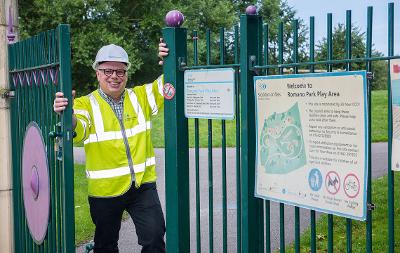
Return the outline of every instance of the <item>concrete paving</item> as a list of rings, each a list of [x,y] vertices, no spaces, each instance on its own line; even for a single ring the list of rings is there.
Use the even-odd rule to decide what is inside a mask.
[[[227,203],[227,224],[228,252],[236,252],[237,241],[236,220],[236,149],[232,148],[227,148]],[[213,203],[213,246],[214,252],[222,252],[222,190],[221,149],[215,148],[213,151],[213,190],[214,194]],[[209,252],[209,226],[208,173],[208,153],[207,149],[200,149],[200,208],[201,252]],[[189,174],[190,185],[190,206],[190,221],[191,231],[190,237],[191,239],[190,252],[196,252],[196,226],[195,179],[194,150],[190,149],[190,176]],[[119,247],[121,253],[136,252],[140,252],[141,248],[137,243],[137,239],[134,226],[130,218],[127,221],[123,222],[120,233]],[[375,178],[383,176],[387,173],[387,143],[376,143],[372,145],[372,177]],[[159,177],[157,183],[161,202],[165,213],[165,196],[164,149],[155,149],[156,161],[158,165],[157,169]],[[271,246],[274,251],[279,248],[279,204],[271,201]],[[285,206],[285,240],[286,244],[293,242],[294,238],[294,207],[289,206]],[[300,209],[300,228],[302,232],[310,225],[310,219],[309,210]],[[74,158],[76,163],[84,163],[84,156],[82,148],[74,148]],[[83,246],[77,248],[76,253],[85,252]],[[321,215],[317,213],[317,218]]]

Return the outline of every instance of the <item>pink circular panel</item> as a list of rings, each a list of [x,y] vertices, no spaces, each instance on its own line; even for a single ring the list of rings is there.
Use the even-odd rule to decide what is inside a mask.
[[[33,238],[37,244],[41,244],[46,236],[47,231],[50,207],[50,199],[49,178],[47,158],[46,150],[39,126],[34,122],[30,122],[26,131],[23,145],[22,160],[22,172],[23,196],[25,211],[28,227]]]

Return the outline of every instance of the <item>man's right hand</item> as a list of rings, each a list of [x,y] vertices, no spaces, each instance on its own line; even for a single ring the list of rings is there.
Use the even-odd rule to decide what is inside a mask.
[[[53,111],[60,115],[66,108],[68,104],[68,99],[63,96],[65,95],[61,92],[57,92],[55,95],[55,98],[53,104]],[[72,118],[72,125],[73,129],[75,129],[77,120],[75,115],[73,113]],[[72,90],[72,99],[76,98],[75,97],[75,90]],[[73,106],[73,102],[72,100],[72,104]]]
[[[55,97],[53,105],[53,109],[57,114],[61,114],[66,108],[68,104],[68,99],[63,96],[65,95],[61,92],[57,92],[55,95]],[[72,97],[74,100],[75,94],[75,90],[73,90],[72,93]],[[73,102],[72,103],[73,105]]]

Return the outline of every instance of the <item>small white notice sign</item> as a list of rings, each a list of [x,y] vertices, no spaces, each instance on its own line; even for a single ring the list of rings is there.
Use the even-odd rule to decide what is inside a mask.
[[[186,70],[184,74],[184,102],[185,116],[188,118],[222,119],[233,119],[235,114],[235,71],[231,68],[222,68],[218,69],[208,69]]]

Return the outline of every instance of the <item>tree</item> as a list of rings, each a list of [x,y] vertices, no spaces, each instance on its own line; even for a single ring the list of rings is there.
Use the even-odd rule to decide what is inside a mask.
[[[277,64],[278,62],[279,51],[278,36],[279,24],[283,23],[283,56],[285,64],[293,62],[294,45],[293,42],[293,23],[296,19],[296,11],[288,4],[286,0],[263,0],[259,1],[260,7],[259,13],[268,26],[269,30],[269,56],[270,54],[269,63],[272,64]],[[306,28],[302,19],[298,19],[298,57],[297,61],[300,62],[306,61],[308,49],[307,48],[307,33]]]
[[[127,19],[114,10],[119,1],[73,0],[66,1],[60,0],[49,1],[43,0],[39,0],[31,1],[23,0],[19,2],[20,12],[20,27],[21,37],[24,38],[31,36],[41,31],[55,28],[59,23],[67,23],[71,25],[71,39],[72,61],[73,84],[79,93],[87,92],[97,87],[95,80],[95,73],[90,67],[100,46],[111,43],[118,44],[124,47],[129,54],[132,65],[130,72],[130,77],[140,68],[143,62],[138,55],[138,41],[134,39],[134,34],[130,33],[131,29],[130,24]]]
[[[344,24],[339,23],[338,25],[334,27],[334,30],[332,38],[332,49],[333,59],[338,60],[342,59],[346,59],[346,29]],[[351,37],[351,58],[364,58],[366,55],[366,50],[365,33],[357,26],[352,26]],[[386,62],[382,61],[376,61],[372,63],[372,67],[375,77],[372,83],[373,89],[386,89],[387,79],[386,75],[387,71],[387,66]],[[317,61],[327,60],[327,38],[325,37],[317,44],[316,57]],[[365,62],[351,63],[351,70],[362,70],[366,68]],[[345,70],[347,65],[346,63],[342,63],[338,64],[334,64],[332,68],[340,70]],[[379,57],[383,56],[382,52],[372,49],[372,57]],[[318,66],[319,68],[323,68],[322,66]]]
[[[148,82],[155,79],[161,72],[161,67],[158,66],[157,50],[162,28],[165,26],[164,19],[167,12],[173,9],[181,10],[187,18],[184,26],[197,29],[204,33],[204,27],[210,27],[214,32],[220,26],[231,27],[237,20],[237,16],[232,14],[233,6],[230,0],[210,0],[194,1],[182,0],[178,1],[166,0],[143,0],[139,1],[121,0],[108,1],[86,0],[56,0],[52,1],[44,0],[19,0],[20,26],[21,39],[34,35],[41,31],[52,29],[61,23],[68,23],[71,27],[72,69],[73,84],[80,94],[86,93],[96,88],[97,84],[94,71],[91,69],[91,65],[100,46],[111,43],[123,46],[129,55],[132,66],[129,72],[129,79],[130,85]],[[200,38],[204,38],[203,33]]]

